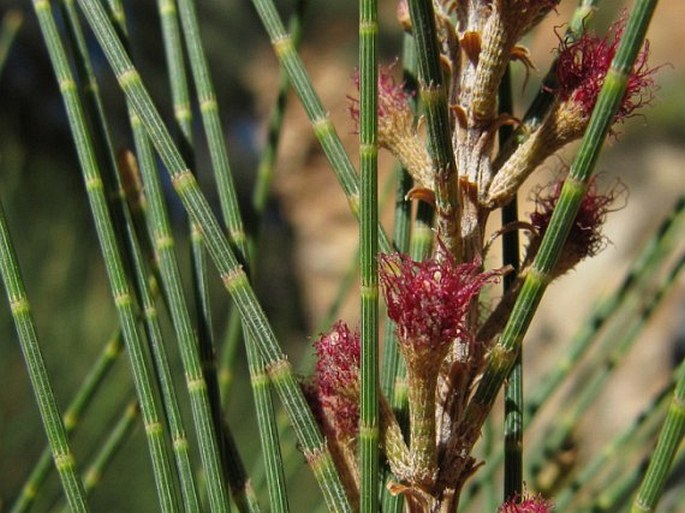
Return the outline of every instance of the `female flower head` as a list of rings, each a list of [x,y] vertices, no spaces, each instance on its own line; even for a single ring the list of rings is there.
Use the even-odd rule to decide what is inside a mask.
[[[322,335],[314,344],[317,356],[317,360],[314,383],[316,394],[308,394],[315,397],[316,401],[312,401],[320,408],[319,416],[323,415],[332,422],[337,438],[352,438],[356,435],[359,418],[359,380],[360,358],[360,341],[359,332],[351,331],[345,323],[338,321],[328,333]]]
[[[625,194],[626,189],[620,185],[613,188],[605,194],[601,194],[597,191],[596,180],[592,179],[589,184],[587,190],[563,248],[561,256],[554,272],[555,276],[560,276],[574,267],[582,260],[588,257],[594,256],[604,248],[607,240],[602,231],[602,227],[617,198]],[[536,233],[532,239],[529,249],[529,257],[535,254],[550,222],[554,208],[558,202],[564,182],[559,181],[534,191],[536,210],[530,216],[530,222],[536,228]]]
[[[495,276],[496,272],[480,273],[480,262],[456,264],[452,256],[447,253],[442,260],[432,259],[417,263],[405,255],[396,253],[381,256],[380,280],[383,287],[389,316],[396,324],[396,331],[400,344],[418,349],[422,348],[439,350],[447,347],[456,337],[468,337],[468,330],[465,319],[472,299],[476,297],[483,286]]]
[[[625,15],[610,27],[605,37],[601,38],[595,34],[587,33],[575,42],[567,43],[562,41],[556,67],[558,86],[557,93],[562,101],[569,101],[588,119],[594,107],[612,61],[615,55],[625,28],[626,19]],[[637,59],[629,76],[623,100],[613,122],[619,122],[632,115],[636,109],[651,102],[654,85],[653,75],[656,69],[648,67],[649,43],[646,42]]]
[[[535,496],[525,496],[521,499],[515,498],[508,501],[503,504],[499,511],[501,513],[551,513],[553,509],[553,504],[545,499],[540,495]]]

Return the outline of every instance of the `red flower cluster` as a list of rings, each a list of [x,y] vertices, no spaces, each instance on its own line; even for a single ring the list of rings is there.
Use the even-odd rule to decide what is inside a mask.
[[[624,16],[609,28],[607,34],[603,39],[592,33],[586,33],[577,41],[570,43],[562,41],[559,52],[556,68],[559,95],[562,100],[570,100],[579,107],[584,116],[590,116],[625,29],[626,17]],[[629,77],[623,101],[616,115],[614,122],[620,121],[631,116],[636,109],[650,102],[653,97],[652,92],[654,85],[653,75],[656,69],[648,67],[649,42],[647,41],[639,54]]]
[[[512,499],[503,504],[500,509],[500,513],[550,513],[553,508],[553,504],[549,501],[545,500],[542,496],[538,495],[539,496],[528,496],[519,501],[518,499]]]
[[[335,428],[336,435],[346,437],[353,437],[357,430],[359,419],[359,383],[360,361],[360,337],[357,331],[352,332],[346,324],[339,320],[327,334],[323,334],[314,344],[317,356],[316,372],[314,385],[316,391],[309,391],[310,403],[320,408],[319,416],[324,415],[331,420]]]
[[[378,115],[379,131],[382,131],[385,124],[389,124],[393,125],[398,122],[394,119],[398,117],[413,119],[413,115],[410,105],[410,100],[411,96],[404,88],[404,83],[398,84],[392,75],[394,64],[388,67],[380,67],[378,77],[378,98],[377,109]],[[347,96],[350,102],[349,109],[351,117],[355,123],[355,132],[358,132],[359,114],[359,99],[352,96]],[[355,70],[352,79],[358,92],[360,84],[359,70]]]
[[[396,324],[396,330],[400,343],[418,348],[442,348],[449,344],[457,337],[469,337],[465,322],[465,317],[472,299],[478,295],[482,287],[498,273],[494,272],[480,273],[480,263],[455,264],[453,257],[447,253],[443,260],[432,259],[422,262],[415,262],[405,254],[381,255],[380,279],[384,292],[389,316]]]
[[[589,184],[564,247],[560,263],[561,267],[558,274],[562,274],[584,259],[595,255],[604,248],[606,241],[601,229],[618,196],[624,195],[626,190],[623,186],[614,187],[606,194],[601,194],[597,192],[596,180],[592,179]],[[543,188],[539,188],[534,191],[536,210],[530,216],[531,224],[536,228],[538,241],[542,239],[551,219],[553,211],[559,199],[564,181],[558,181]]]

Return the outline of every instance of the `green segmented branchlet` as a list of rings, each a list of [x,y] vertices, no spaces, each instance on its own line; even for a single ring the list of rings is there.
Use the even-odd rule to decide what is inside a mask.
[[[181,283],[180,273],[174,252],[174,239],[170,228],[152,151],[145,146],[138,146],[137,150],[139,158],[140,168],[148,202],[147,216],[149,236],[154,248],[173,324],[176,332],[197,434],[202,462],[207,474],[210,504],[213,511],[222,511],[229,507],[227,492],[224,483],[218,441],[199,355],[197,348],[199,344],[191,322]],[[140,118],[135,113],[130,112],[131,124],[134,130],[142,129]]]
[[[63,420],[67,435],[71,434],[78,424],[82,413],[88,406],[98,390],[100,385],[114,364],[122,353],[123,341],[121,334],[117,334],[107,341],[102,351],[84,379],[64,413]],[[44,482],[49,472],[53,468],[50,447],[45,448],[22,487],[19,495],[9,511],[11,513],[24,513],[29,510],[35,500],[38,491]]]
[[[564,442],[576,429],[583,416],[599,396],[601,391],[614,369],[625,357],[655,310],[677,280],[678,275],[685,263],[685,256],[681,256],[680,260],[655,288],[655,293],[640,297],[642,303],[637,312],[629,312],[630,317],[616,325],[604,335],[607,346],[604,351],[594,362],[592,375],[574,392],[573,406],[567,405],[562,413],[555,419],[552,429],[545,434],[543,442],[537,445],[534,452],[528,455],[532,472],[536,474],[543,465],[546,458],[556,454],[562,449]]]
[[[84,482],[87,492],[92,491],[102,478],[106,468],[132,432],[140,415],[140,409],[135,399],[126,406],[123,413],[107,438],[102,445],[94,459],[93,463],[88,468],[84,477]]]
[[[193,0],[180,0],[180,14],[194,78],[204,126],[208,141],[219,197],[223,218],[228,228],[229,236],[236,249],[236,253],[241,262],[249,266],[251,260],[249,254],[247,240],[240,214],[220,122],[217,102],[207,62],[200,39],[199,26]],[[257,419],[267,471],[267,481],[273,511],[288,511],[285,480],[283,476],[279,442],[269,381],[260,356],[253,342],[248,342],[246,349],[257,414]],[[214,378],[210,383],[217,409],[220,403],[220,395],[217,382]],[[247,331],[247,337],[253,336]]]
[[[669,406],[667,415],[660,432],[656,447],[651,454],[648,467],[642,479],[640,487],[631,507],[631,513],[651,512],[655,511],[667,476],[685,434],[685,372],[681,372],[679,377]]]
[[[191,512],[198,512],[200,508],[192,467],[189,455],[189,445],[178,405],[177,395],[174,386],[157,311],[148,282],[148,274],[145,270],[142,254],[137,246],[137,242],[133,239],[132,244],[137,287],[141,300],[146,331],[158,374],[158,379],[169,426],[182,497],[186,511]]]
[[[135,276],[138,296],[143,308],[142,311],[151,350],[155,360],[159,384],[171,436],[173,452],[181,488],[181,494],[187,511],[199,511],[199,503],[189,453],[189,446],[179,409],[178,402],[172,379],[152,291],[148,282],[149,276],[145,266],[140,245],[134,230],[130,212],[124,202],[121,181],[115,168],[114,157],[98,86],[88,54],[73,0],[66,0],[62,2],[67,12],[68,27],[78,49],[77,63],[82,82],[88,84],[85,95],[90,105],[90,114],[93,119],[95,141],[102,154],[100,160],[109,163],[107,169],[110,181],[112,210],[118,214],[119,235],[125,239],[123,243],[128,250],[132,272]],[[151,156],[150,146],[146,135],[140,126],[134,127],[134,138],[140,154],[145,151]],[[127,32],[126,25],[121,25],[120,30],[125,37]]]
[[[417,53],[419,93],[426,120],[429,152],[433,161],[435,191],[435,206],[437,217],[438,235],[445,246],[455,257],[458,262],[461,258],[460,210],[458,203],[458,190],[457,173],[452,144],[451,128],[448,111],[447,88],[444,83],[443,72],[440,62],[440,49],[438,43],[434,10],[432,2],[421,0],[408,1]]]
[[[303,63],[295,49],[293,39],[286,31],[272,0],[253,0],[254,5],[268,34],[279,62],[286,72],[294,90],[297,94],[313,127],[315,135],[332,167],[339,182],[346,196],[353,214],[358,218],[359,212],[359,186],[357,174],[330,119],[313,87],[304,67]],[[383,229],[379,226],[379,249],[387,254],[393,250],[388,238]]]
[[[59,475],[68,503],[74,512],[88,512],[83,485],[79,476],[75,460],[50,382],[42,356],[28,298],[11,240],[2,205],[0,203],[0,271],[6,289],[7,297],[31,383],[48,440],[54,463]]]
[[[503,501],[523,496],[523,409],[524,405],[522,355],[520,350],[512,370],[505,384],[504,401],[505,416],[504,421],[504,478]],[[502,263],[504,267],[511,266],[513,272],[506,274],[503,279],[503,288],[504,294],[514,286],[520,265],[519,259],[520,249],[519,234],[518,230],[508,230],[502,236]],[[499,88],[499,114],[513,112],[513,103],[510,65],[508,65]],[[501,225],[505,227],[518,221],[517,195],[515,194],[511,201],[501,209]],[[512,135],[513,127],[505,124],[499,129],[499,141],[508,141]]]
[[[171,175],[173,185],[192,219],[201,227],[211,256],[227,289],[231,294],[245,325],[254,332],[272,381],[293,423],[301,446],[319,482],[328,505],[333,511],[349,511],[350,507],[324,441],[292,372],[292,368],[281,351],[272,330],[240,265],[223,235],[220,227],[198,185],[174,145],[136,71],[118,40],[110,23],[98,3],[79,0],[79,4],[105,53],[126,96],[130,99]]]
[[[513,364],[524,336],[549,282],[550,277],[579,208],[603,142],[623,97],[631,69],[641,46],[657,0],[637,0],[628,22],[617,52],[600,93],[578,153],[566,181],[537,255],[528,273],[519,296],[499,341],[490,354],[482,379],[466,409],[461,429],[464,435],[460,443],[469,450],[478,438],[480,428]]]
[[[133,376],[141,406],[161,509],[165,512],[178,511],[178,505],[173,490],[173,480],[164,438],[164,426],[154,400],[152,383],[153,379],[148,368],[141,340],[137,330],[132,298],[125,274],[121,256],[117,247],[112,223],[109,217],[102,182],[73,78],[52,14],[50,3],[43,0],[35,0],[33,4],[65,104],[83,174],[90,205],[103,255],[111,289],[133,371]]]
[[[591,314],[583,326],[574,336],[567,350],[551,371],[540,380],[533,390],[524,410],[524,421],[529,422],[540,408],[557,389],[574,366],[595,340],[598,333],[612,317],[624,304],[626,300],[634,290],[649,279],[671,252],[680,239],[682,231],[685,226],[685,194],[676,201],[673,209],[664,220],[636,259],[621,283],[613,293],[600,301],[590,309]]]
[[[643,460],[628,472],[625,472],[608,486],[597,496],[594,504],[586,511],[592,513],[612,513],[616,511],[617,505],[623,505],[630,496],[640,484],[640,478],[648,464],[650,455],[646,455]],[[676,455],[673,462],[673,466],[681,466],[685,460],[685,451],[680,450]],[[653,509],[637,509],[638,512],[649,511],[656,511]],[[633,513],[632,509],[626,511]]]
[[[377,119],[378,87],[377,43],[378,34],[377,0],[361,0],[359,6],[359,62],[360,90],[359,145],[361,174],[360,221],[360,279],[361,313],[360,408],[359,437],[360,513],[376,513],[379,506],[379,456],[378,452],[380,423],[379,419],[378,334],[378,218]]]
[[[218,190],[223,217],[226,223],[231,243],[237,248],[236,254],[247,256],[247,240],[240,213],[221,124],[218,105],[209,69],[200,38],[200,31],[193,0],[178,0],[179,10],[185,41],[197,93],[200,110]]]
[[[92,492],[102,479],[106,469],[137,426],[137,421],[140,415],[140,410],[137,401],[133,400],[124,409],[123,413],[117,422],[113,427],[108,436],[101,445],[91,464],[89,466],[83,478],[86,493]],[[66,507],[62,509],[62,513],[69,513],[70,509]]]
[[[616,456],[625,452],[626,447],[635,445],[633,441],[641,431],[654,429],[654,433],[658,427],[656,423],[659,419],[661,411],[666,409],[669,398],[673,391],[673,383],[671,382],[661,390],[654,399],[639,415],[630,426],[606,445],[589,461],[583,467],[561,491],[555,495],[555,506],[560,511],[564,511],[573,501],[581,489],[585,487],[609,464],[614,460]]]
[[[180,14],[198,96],[204,126],[207,136],[214,173],[218,188],[221,211],[231,239],[240,260],[249,267],[251,263],[245,232],[239,210],[219,117],[218,106],[207,63],[200,39],[199,28],[194,3],[188,0],[180,0]],[[272,511],[288,511],[288,506],[280,452],[280,448],[269,381],[261,357],[253,343],[248,343],[246,351],[257,415],[257,421],[267,472],[267,481]],[[221,423],[220,412],[220,395],[213,347],[208,353],[209,345],[202,343],[205,365],[204,369],[216,417],[215,422]],[[256,497],[238,501],[253,511],[257,508]],[[233,485],[231,489],[243,494],[251,494],[251,488],[240,489]],[[239,333],[234,324],[232,331],[234,337],[238,337]],[[234,446],[227,454],[239,454]],[[233,437],[229,436],[222,441],[232,443]],[[208,372],[207,362],[212,364],[213,372]],[[233,466],[234,462],[226,461],[226,466]],[[231,475],[241,474],[233,468]],[[195,232],[197,236],[202,237],[196,226]]]
[[[215,437],[224,466],[228,464],[224,459],[225,452],[223,447],[221,406],[218,389],[211,303],[210,298],[207,259],[201,230],[191,221],[189,226],[192,269],[192,287],[195,299],[194,303],[196,312],[197,334],[201,362],[213,419]],[[176,140],[185,160],[194,168],[194,148],[192,134],[192,110],[183,53],[183,41],[179,25],[177,5],[176,0],[158,0],[158,9],[161,20],[166,62],[169,70],[169,79],[172,96],[174,115],[177,126],[177,135]],[[194,55],[188,60],[195,63]]]

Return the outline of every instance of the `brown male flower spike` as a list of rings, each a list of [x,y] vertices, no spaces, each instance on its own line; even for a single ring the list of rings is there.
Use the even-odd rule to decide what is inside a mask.
[[[487,206],[494,207],[505,205],[526,178],[548,157],[562,147],[583,135],[624,31],[626,20],[625,16],[612,25],[603,39],[593,33],[586,33],[578,40],[571,43],[561,40],[556,68],[557,86],[555,100],[540,126],[514,153],[501,168],[493,180],[488,192]],[[653,76],[657,68],[648,67],[649,43],[646,42],[638,57],[629,77],[623,100],[613,121],[618,123],[633,115],[638,108],[649,103],[653,97],[652,92],[655,86]]]

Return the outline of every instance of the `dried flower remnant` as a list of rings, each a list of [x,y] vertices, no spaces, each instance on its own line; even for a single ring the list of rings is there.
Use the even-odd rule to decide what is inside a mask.
[[[431,161],[424,143],[417,134],[415,123],[415,116],[410,103],[411,96],[405,89],[403,83],[397,83],[392,75],[392,66],[379,69],[378,84],[378,144],[388,150],[396,157],[412,176],[419,188],[433,190],[433,176]],[[348,96],[350,102],[349,111],[358,132],[359,114],[359,98]],[[357,91],[359,90],[359,73],[357,70],[352,77]]]
[[[596,182],[594,178],[589,184],[568,237],[565,243],[559,260],[554,270],[554,277],[564,274],[576,266],[582,260],[596,255],[605,247],[607,240],[602,233],[602,228],[608,213],[616,209],[614,205],[618,197],[627,195],[625,187],[620,183],[605,194],[600,194],[597,190]],[[563,186],[564,181],[559,181],[537,189],[533,193],[537,209],[530,215],[530,221],[536,232],[532,237],[529,245],[527,259],[531,260],[537,252],[540,244],[552,217],[552,213],[559,199]]]
[[[317,356],[317,363],[315,373],[315,384],[317,391],[317,397],[322,414],[331,421],[336,437],[349,440],[354,439],[358,430],[359,414],[359,380],[360,358],[360,337],[358,332],[350,330],[344,322],[337,322],[328,333],[322,335],[314,344]]]
[[[537,496],[525,496],[521,499],[514,498],[504,503],[498,513],[551,513],[554,508],[552,503],[538,494]]]

